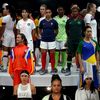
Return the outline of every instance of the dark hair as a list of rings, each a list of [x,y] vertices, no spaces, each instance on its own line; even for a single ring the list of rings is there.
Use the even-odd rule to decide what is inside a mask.
[[[91,93],[95,92],[95,90],[94,81],[92,80],[90,88]],[[85,88],[86,82],[85,80],[82,85],[83,88]]]
[[[20,35],[23,40],[24,40],[24,43],[27,47],[27,41],[26,37],[23,33],[20,33],[16,35]]]
[[[58,74],[54,74],[53,76],[52,74],[51,83],[53,83],[53,81],[58,80],[61,82],[62,85],[62,81],[59,75]]]
[[[9,12],[11,16],[13,21],[17,20],[16,19],[16,12],[14,7],[9,5],[5,6],[8,11],[9,9]]]
[[[22,70],[20,74],[21,76],[22,73],[26,73],[28,76],[29,74],[30,73],[26,70]]]
[[[85,26],[83,30],[84,33],[88,28],[91,28],[91,26]]]
[[[21,13],[24,9],[27,13],[30,13],[30,10],[27,8],[22,8]]]
[[[88,3],[87,6],[87,12],[89,12],[93,6],[95,4],[93,3]]]

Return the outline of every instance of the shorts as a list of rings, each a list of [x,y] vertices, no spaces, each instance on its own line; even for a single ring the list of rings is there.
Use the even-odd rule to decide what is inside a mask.
[[[40,48],[43,49],[49,49],[47,50],[55,49],[56,48],[56,44],[55,41],[51,42],[47,42],[41,41],[40,44]]]
[[[2,45],[8,47],[15,47],[15,36],[13,32],[13,34],[11,33],[8,33],[4,34],[4,37]]]
[[[34,51],[33,40],[29,40],[31,41],[28,41],[28,45],[29,49],[33,52]]]
[[[66,41],[56,41],[56,49],[59,50],[66,49],[65,45]]]

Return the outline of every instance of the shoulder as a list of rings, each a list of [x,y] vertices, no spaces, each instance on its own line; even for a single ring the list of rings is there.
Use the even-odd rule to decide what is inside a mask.
[[[14,88],[13,95],[17,95],[17,92],[19,85],[15,85]]]
[[[49,100],[49,98],[50,94],[45,96],[41,99],[44,100]]]

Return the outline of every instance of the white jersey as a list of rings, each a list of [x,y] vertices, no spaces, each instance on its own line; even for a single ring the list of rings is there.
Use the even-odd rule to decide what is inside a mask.
[[[46,18],[45,15],[43,18],[42,16],[39,20],[39,25],[40,23],[40,22]]]
[[[35,29],[36,28],[34,23],[33,20],[29,19],[28,18],[25,22],[22,18],[21,20],[19,20],[16,26],[16,28],[21,32],[19,33],[23,33],[25,36],[28,42],[28,47],[31,48],[29,49],[33,51],[34,49],[33,48],[33,44],[32,33],[33,29]]]
[[[32,98],[31,86],[29,82],[27,85],[25,85],[19,84],[17,93],[17,97],[20,98]]]
[[[26,37],[28,42],[31,40],[32,40],[32,30],[36,28],[34,23],[33,20],[29,19],[28,18],[25,22],[22,18],[21,20],[19,20],[16,26],[16,28],[21,32],[19,33],[23,33]]]
[[[98,91],[96,89],[95,92],[93,92],[92,94],[90,90],[81,89],[77,89],[75,96],[75,100],[100,100],[99,98]]]
[[[50,95],[51,94],[47,95],[46,96],[41,99],[43,100],[49,100]],[[66,95],[63,95],[64,100],[68,100],[66,98]]]
[[[93,39],[97,41],[97,22],[92,15],[88,13],[88,15],[87,13],[85,17],[84,18],[85,26],[86,24],[90,24],[91,28],[92,28],[92,32],[93,34],[92,35]]]
[[[7,16],[2,17],[2,22],[6,24],[4,32],[4,35],[9,34],[14,35],[13,29],[15,24],[15,21],[13,21],[10,15],[5,15]]]

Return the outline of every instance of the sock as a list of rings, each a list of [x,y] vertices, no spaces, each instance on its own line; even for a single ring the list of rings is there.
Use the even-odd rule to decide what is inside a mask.
[[[58,65],[59,55],[59,51],[56,51],[55,54],[55,67],[56,69]]]
[[[40,54],[39,48],[36,48],[35,51],[36,63],[37,64],[39,64],[39,60]]]
[[[3,53],[3,62],[2,60],[3,65],[3,69],[7,69],[8,61],[8,53],[9,52],[5,51]]]
[[[46,60],[46,64],[45,68],[47,69],[49,65],[49,53],[47,51]]]
[[[42,52],[42,59],[41,57],[42,65],[42,69],[45,70],[46,62],[46,52]]]
[[[50,52],[50,59],[52,70],[54,70],[55,62],[55,53],[54,52]]]
[[[72,56],[70,55],[68,55],[67,60],[67,66],[70,71],[70,69],[72,61]]]
[[[66,62],[67,58],[66,51],[63,51],[61,52],[62,56],[62,67],[63,69],[66,65]]]

